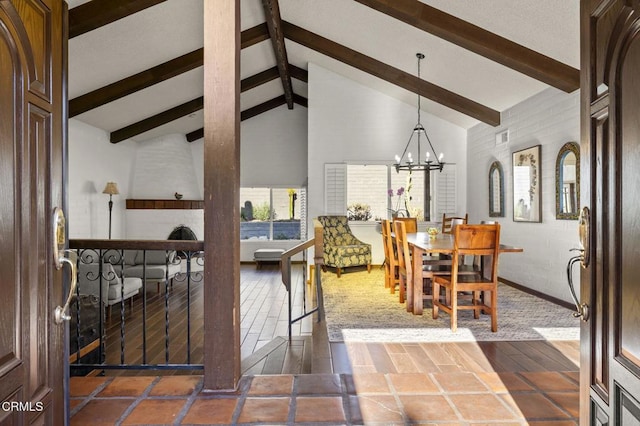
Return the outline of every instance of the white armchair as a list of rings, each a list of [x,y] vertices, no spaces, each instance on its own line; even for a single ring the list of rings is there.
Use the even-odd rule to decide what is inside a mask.
[[[80,262],[78,266],[78,290],[80,294],[90,294],[99,297],[102,293],[102,302],[109,307],[109,314],[111,310],[111,306],[119,302],[129,299],[133,302],[133,296],[139,293],[142,286],[142,282],[141,278],[133,277],[126,277],[123,279],[116,273],[112,265],[108,263],[102,264],[102,271],[100,271],[100,264],[96,263],[90,263],[88,264]],[[102,287],[102,292],[99,291]]]

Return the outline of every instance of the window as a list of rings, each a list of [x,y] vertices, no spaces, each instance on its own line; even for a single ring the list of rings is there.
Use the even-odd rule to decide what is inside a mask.
[[[370,215],[369,220],[373,220],[387,217],[388,201],[386,196],[388,187],[388,167],[384,165],[350,165],[347,166],[347,208],[353,214],[360,208],[364,208],[368,207]]]
[[[415,171],[411,173],[404,171],[397,172],[393,167],[389,167],[391,179],[391,188],[395,191],[401,187],[405,189],[404,205],[400,208],[406,209],[411,217],[417,217],[419,221],[424,219],[424,172],[420,171]],[[397,197],[393,196],[393,203],[397,202]],[[395,210],[396,206],[390,207]]]
[[[241,212],[240,235],[241,240],[259,239],[264,240],[299,240],[303,237],[301,222],[306,217],[305,192],[304,188],[240,188]]]
[[[353,209],[354,205],[361,204],[369,205],[371,216],[369,220],[378,220],[391,217],[394,211],[408,211],[410,215],[424,221],[425,176],[423,171],[404,171],[396,172],[394,167],[386,165],[325,164],[325,214],[347,214],[349,208]],[[432,198],[429,207],[431,215],[431,220],[437,220],[445,212],[456,212],[456,172],[455,165],[449,163],[441,172],[435,171],[430,174],[430,181]],[[400,197],[396,195],[399,188],[404,188],[404,195]],[[393,190],[393,196],[389,197],[388,193],[389,189]]]

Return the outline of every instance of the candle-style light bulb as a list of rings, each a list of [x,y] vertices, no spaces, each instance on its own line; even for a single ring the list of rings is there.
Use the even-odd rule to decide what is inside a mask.
[[[426,161],[428,162],[430,158],[430,154],[427,150],[426,155]]]
[[[441,162],[443,160],[444,154],[441,152],[439,155],[438,160]]]
[[[412,157],[412,155],[410,151],[407,155],[408,161],[409,163],[413,162]]]
[[[401,159],[399,156],[399,155],[396,154],[395,156],[395,160],[397,164],[399,164]]]

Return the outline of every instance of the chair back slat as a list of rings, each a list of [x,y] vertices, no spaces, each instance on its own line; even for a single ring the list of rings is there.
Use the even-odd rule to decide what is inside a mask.
[[[446,214],[443,214],[442,225],[441,233],[446,234],[453,234],[453,231],[457,225],[464,224],[468,224],[468,213],[463,217],[459,217],[451,216],[447,217]]]
[[[416,233],[418,228],[417,223],[417,218],[413,217],[399,217],[394,219],[394,223],[396,221],[400,221],[405,223],[406,233]]]
[[[406,270],[410,273],[411,264],[410,259],[410,253],[406,236],[406,226],[405,222],[401,221],[394,221],[395,239],[396,237],[397,251],[398,263],[401,270]]]
[[[407,295],[407,288],[413,281],[412,266],[409,247],[406,235],[406,225],[404,221],[394,221],[394,227],[397,251],[399,283],[399,299],[400,303],[404,303]]]
[[[390,233],[390,228],[389,221],[385,219],[381,221],[381,232],[383,240],[383,248],[385,256],[388,260],[388,255],[387,238],[389,237]]]

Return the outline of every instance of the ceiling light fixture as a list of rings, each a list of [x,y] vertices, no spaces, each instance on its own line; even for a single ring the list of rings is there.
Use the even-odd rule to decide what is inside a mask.
[[[436,155],[434,148],[420,120],[421,108],[420,110],[421,101],[421,97],[418,93],[418,104],[417,112],[418,120],[411,134],[403,152],[402,156],[396,155],[394,166],[397,172],[401,170],[406,170],[410,171],[417,170],[428,171],[435,170],[442,171],[444,165],[443,158],[443,153]],[[417,158],[413,159],[411,151],[409,151],[414,135],[417,135]],[[418,76],[420,79],[420,61],[425,58],[424,54],[418,52],[416,56],[418,60]],[[422,149],[421,144],[421,135],[428,143],[428,148]]]

